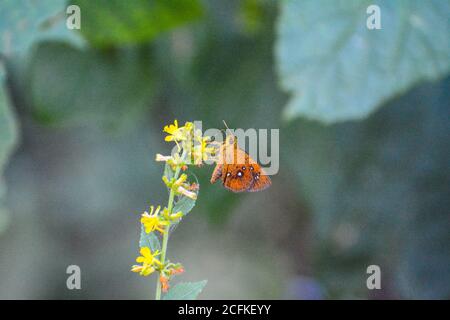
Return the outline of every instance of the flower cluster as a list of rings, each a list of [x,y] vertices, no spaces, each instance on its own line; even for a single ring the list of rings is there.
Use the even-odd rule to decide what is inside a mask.
[[[161,206],[151,206],[149,210],[143,213],[140,220],[144,235],[154,233],[163,237],[162,244],[151,248],[145,246],[140,249],[140,256],[135,259],[141,265],[133,265],[131,271],[136,272],[143,276],[148,276],[155,272],[159,272],[159,279],[155,298],[160,299],[161,293],[169,290],[169,282],[172,276],[185,272],[183,266],[179,263],[172,263],[166,259],[166,253],[170,227],[174,224],[179,223],[186,212],[181,211],[191,210],[193,205],[175,210],[175,198],[177,203],[183,198],[194,203],[197,198],[199,187],[198,183],[188,181],[188,175],[184,172],[190,164],[201,165],[203,161],[210,159],[216,150],[209,143],[211,138],[202,136],[201,130],[195,128],[194,122],[186,122],[184,126],[179,127],[177,119],[173,124],[165,126],[163,130],[167,135],[164,140],[168,142],[175,142],[176,146],[170,156],[156,154],[156,161],[166,162],[166,167],[162,179],[169,191],[169,200],[167,205],[161,209]]]
[[[169,227],[172,222],[178,222],[184,214],[180,211],[173,213],[169,212],[168,208],[164,208],[161,212],[161,206],[158,206],[155,210],[154,206],[151,206],[149,212],[145,211],[141,216],[141,223],[144,228],[145,233],[148,234],[157,231],[163,234],[168,232],[167,227]],[[167,263],[163,264],[159,259],[155,258],[161,254],[158,249],[152,253],[151,249],[147,247],[142,247],[140,251],[141,256],[136,258],[136,262],[143,264],[141,265],[132,265],[131,271],[140,273],[140,275],[147,276],[151,274],[155,271],[165,274],[171,275],[178,274],[173,272],[174,268],[178,270],[183,267],[179,264]]]
[[[165,141],[172,141],[176,143],[177,147],[177,152],[170,156],[164,156],[160,154],[156,154],[156,161],[162,161],[166,162],[173,167],[180,166],[185,166],[191,164],[200,165],[205,161],[212,158],[212,155],[216,152],[216,148],[210,143],[210,137],[206,136],[203,136],[201,130],[197,129],[193,122],[187,122],[180,128],[176,119],[173,124],[167,125],[164,127],[163,131],[169,134],[165,137]],[[182,149],[184,152],[184,158],[183,153],[179,154]]]

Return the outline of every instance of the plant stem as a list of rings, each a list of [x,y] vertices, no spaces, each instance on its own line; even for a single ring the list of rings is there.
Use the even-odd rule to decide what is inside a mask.
[[[161,260],[162,265],[164,265],[166,256],[168,241],[169,236],[170,224],[169,225],[165,227],[161,252],[161,257],[160,262]],[[175,192],[174,192],[173,188],[171,188],[169,196],[168,205],[168,211],[169,215],[172,213],[174,201]],[[161,300],[161,291],[162,291],[160,279],[158,277],[157,281],[156,296],[156,300]],[[182,166],[177,166],[177,167],[174,174],[174,180],[177,180],[180,173],[181,167]],[[182,159],[184,159],[184,151],[183,154]]]

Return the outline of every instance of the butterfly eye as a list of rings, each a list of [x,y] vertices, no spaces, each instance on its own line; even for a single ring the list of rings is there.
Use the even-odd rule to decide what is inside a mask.
[[[237,174],[238,177],[242,177],[243,174],[242,171],[238,171]]]
[[[246,167],[244,166],[243,165],[242,170],[246,170]]]
[[[254,170],[253,166],[250,166],[250,170],[254,171],[252,170]]]
[[[231,176],[231,173],[229,171],[226,175],[227,177]]]

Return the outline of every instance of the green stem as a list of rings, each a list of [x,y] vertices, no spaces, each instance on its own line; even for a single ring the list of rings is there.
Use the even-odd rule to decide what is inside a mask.
[[[161,251],[161,258],[160,260],[163,266],[165,264],[165,260],[166,256],[168,241],[169,236],[170,224],[164,229],[162,248]],[[168,210],[169,216],[172,212],[173,206],[175,193],[173,189],[171,188],[169,196],[168,205]],[[160,279],[158,277],[157,281],[156,296],[156,300],[161,300],[161,291],[162,291]],[[182,166],[177,166],[177,167],[174,174],[174,180],[177,180],[180,173],[181,167]],[[184,159],[184,153],[183,151],[182,159]]]

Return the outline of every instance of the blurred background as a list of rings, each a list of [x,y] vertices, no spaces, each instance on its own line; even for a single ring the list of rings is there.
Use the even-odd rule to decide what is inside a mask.
[[[187,272],[173,281],[209,280],[200,299],[398,299],[450,299],[450,102],[450,30],[449,26],[450,2],[446,0],[424,1],[271,1],[95,0],[4,0],[0,1],[0,253],[0,299],[152,299],[154,294],[155,277],[143,278],[129,271],[139,250],[139,216],[149,205],[167,202],[167,192],[161,180],[163,166],[153,161],[156,153],[168,154],[171,146],[164,142],[163,126],[176,120],[183,121],[202,120],[204,128],[223,128],[222,119],[232,128],[280,128],[280,169],[270,189],[260,193],[235,194],[209,182],[213,167],[195,168],[201,186],[196,207],[171,236],[168,257],[183,263]],[[66,289],[66,266],[74,264],[81,267],[81,290]],[[372,263],[381,267],[381,290],[366,289],[367,268]],[[81,30],[68,30],[66,7],[72,3],[81,9]],[[375,13],[365,11],[371,3],[380,6],[381,29],[369,30],[366,22]]]

